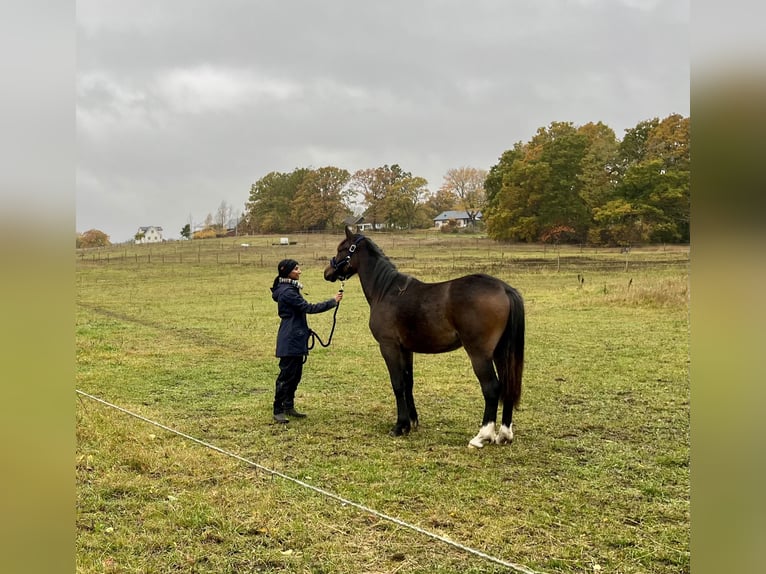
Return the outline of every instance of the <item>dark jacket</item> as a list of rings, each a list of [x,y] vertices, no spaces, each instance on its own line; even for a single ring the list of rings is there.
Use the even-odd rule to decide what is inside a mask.
[[[306,315],[324,312],[337,306],[337,302],[333,299],[314,304],[308,302],[302,295],[298,287],[289,283],[279,283],[272,291],[272,298],[278,305],[278,314],[281,319],[277,337],[276,350],[276,357],[295,356],[303,356],[308,354],[309,328],[307,322]]]

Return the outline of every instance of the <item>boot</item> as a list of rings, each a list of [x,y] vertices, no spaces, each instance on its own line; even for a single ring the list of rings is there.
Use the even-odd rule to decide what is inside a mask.
[[[289,420],[286,415],[285,413],[277,413],[272,416],[275,423],[284,424],[289,422]]]
[[[286,411],[286,414],[292,417],[299,418],[304,418],[308,415],[301,413],[295,410],[295,408],[291,408]]]

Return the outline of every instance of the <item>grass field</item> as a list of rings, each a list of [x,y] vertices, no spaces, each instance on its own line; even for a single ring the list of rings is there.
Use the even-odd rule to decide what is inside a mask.
[[[372,235],[401,271],[432,282],[484,270],[520,289],[527,309],[526,367],[521,406],[514,418],[515,442],[510,446],[467,449],[481,422],[483,398],[464,351],[415,357],[415,392],[421,427],[404,439],[388,437],[396,410],[385,367],[367,327],[368,307],[356,277],[347,282],[332,346],[312,350],[295,403],[310,416],[285,426],[270,424],[277,361],[273,355],[278,318],[269,291],[277,260],[289,255],[302,263],[306,298],[313,302],[329,298],[338,286],[322,281],[322,270],[342,236],[299,236],[295,245],[277,246],[278,237],[253,237],[108,248],[77,253],[77,388],[227,451],[486,554],[539,572],[672,573],[689,571],[689,438],[688,247],[651,247],[624,253],[611,249],[501,245],[480,237],[424,235]],[[507,568],[318,493],[77,394],[77,572],[317,572],[505,572]],[[332,324],[332,312],[308,317],[312,328],[325,338]]]

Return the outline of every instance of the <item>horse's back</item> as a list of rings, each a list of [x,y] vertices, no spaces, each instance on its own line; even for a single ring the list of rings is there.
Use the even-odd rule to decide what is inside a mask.
[[[508,300],[507,292],[513,288],[500,279],[484,274],[471,274],[445,282],[449,287],[451,303],[458,306],[462,303],[481,307],[501,304]]]

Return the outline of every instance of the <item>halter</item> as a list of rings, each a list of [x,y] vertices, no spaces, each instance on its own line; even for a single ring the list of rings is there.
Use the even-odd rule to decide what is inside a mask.
[[[348,253],[344,258],[339,261],[334,257],[331,258],[330,264],[337,272],[342,267],[347,268],[350,263],[351,257],[356,250],[359,243],[366,238],[362,235],[359,235],[351,245],[347,249]],[[338,277],[343,282],[351,276],[350,275],[338,275]]]

